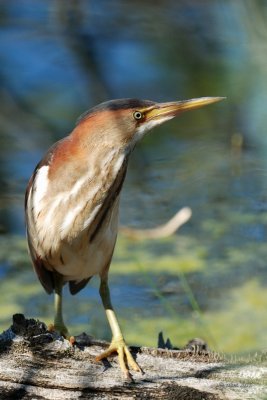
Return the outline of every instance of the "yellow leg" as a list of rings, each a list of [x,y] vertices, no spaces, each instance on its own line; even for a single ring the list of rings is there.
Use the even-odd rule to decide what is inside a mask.
[[[51,326],[49,328],[58,332],[67,339],[71,338],[63,319],[62,308],[62,295],[63,283],[63,279],[61,275],[55,273],[54,275],[55,285],[55,290],[54,301],[55,311],[54,324]]]
[[[138,365],[133,358],[126,344],[123,336],[115,313],[112,306],[111,302],[109,289],[108,284],[107,276],[104,277],[101,277],[100,291],[100,295],[106,312],[107,317],[112,333],[112,340],[110,345],[107,350],[96,357],[96,360],[99,361],[115,352],[119,353],[118,354],[119,364],[125,378],[127,379],[131,379],[131,377],[128,366],[134,370],[140,372],[142,372],[141,368]]]

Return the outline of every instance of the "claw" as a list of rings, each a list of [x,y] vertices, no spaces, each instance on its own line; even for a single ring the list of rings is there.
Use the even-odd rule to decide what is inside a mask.
[[[133,380],[128,367],[132,369],[137,372],[143,372],[132,356],[124,340],[125,339],[113,339],[108,349],[96,357],[96,361],[99,361],[105,358],[106,358],[115,352],[119,353],[118,354],[118,359],[120,367],[122,371],[123,375],[126,380],[131,381]]]
[[[75,337],[69,334],[67,327],[64,325],[53,324],[49,324],[47,329],[48,329],[49,332],[56,332],[60,334],[62,336],[67,340],[69,341],[71,345],[74,345],[75,341]]]

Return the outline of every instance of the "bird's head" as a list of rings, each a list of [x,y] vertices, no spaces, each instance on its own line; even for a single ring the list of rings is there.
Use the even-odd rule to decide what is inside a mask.
[[[95,132],[102,143],[108,145],[120,145],[126,148],[132,149],[137,141],[141,139],[145,133],[154,127],[163,123],[175,117],[183,112],[195,109],[220,101],[224,97],[204,97],[193,99],[173,102],[159,103],[147,100],[127,99],[122,99],[107,101],[95,107],[80,116],[77,122],[77,128],[86,131]]]

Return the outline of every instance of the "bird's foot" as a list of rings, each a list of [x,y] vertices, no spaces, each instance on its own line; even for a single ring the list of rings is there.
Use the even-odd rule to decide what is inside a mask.
[[[70,334],[65,324],[60,323],[55,323],[53,324],[49,324],[48,327],[48,331],[51,332],[56,332],[60,334],[62,336],[67,340],[69,341],[72,346],[75,342],[75,337],[71,335]]]
[[[128,381],[132,381],[132,377],[129,370],[129,367],[134,370],[134,371],[143,373],[142,369],[139,366],[134,359],[129,350],[123,338],[113,339],[115,338],[113,338],[111,343],[107,350],[102,353],[96,357],[96,361],[99,361],[106,358],[115,352],[119,353],[118,354],[118,358],[120,367],[122,371],[123,375]]]

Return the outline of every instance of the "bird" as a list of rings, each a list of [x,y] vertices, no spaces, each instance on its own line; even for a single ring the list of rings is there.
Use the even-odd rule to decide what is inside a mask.
[[[25,209],[26,231],[29,252],[34,269],[43,287],[48,294],[54,293],[55,313],[53,328],[66,338],[71,338],[63,319],[62,294],[63,286],[68,283],[70,292],[73,296],[84,288],[93,276],[98,275],[100,279],[99,292],[111,330],[112,338],[108,349],[96,357],[97,362],[117,352],[119,364],[123,375],[126,379],[132,379],[131,370],[141,372],[141,368],[133,357],[127,345],[120,327],[115,310],[112,305],[108,281],[108,276],[118,231],[118,224],[120,193],[125,179],[129,158],[136,145],[148,131],[186,111],[196,109],[220,101],[224,97],[201,97],[193,99],[161,103],[148,100],[128,99],[109,100],[94,107],[80,116],[72,132],[67,136],[53,144],[36,167],[28,183],[25,196]]]

